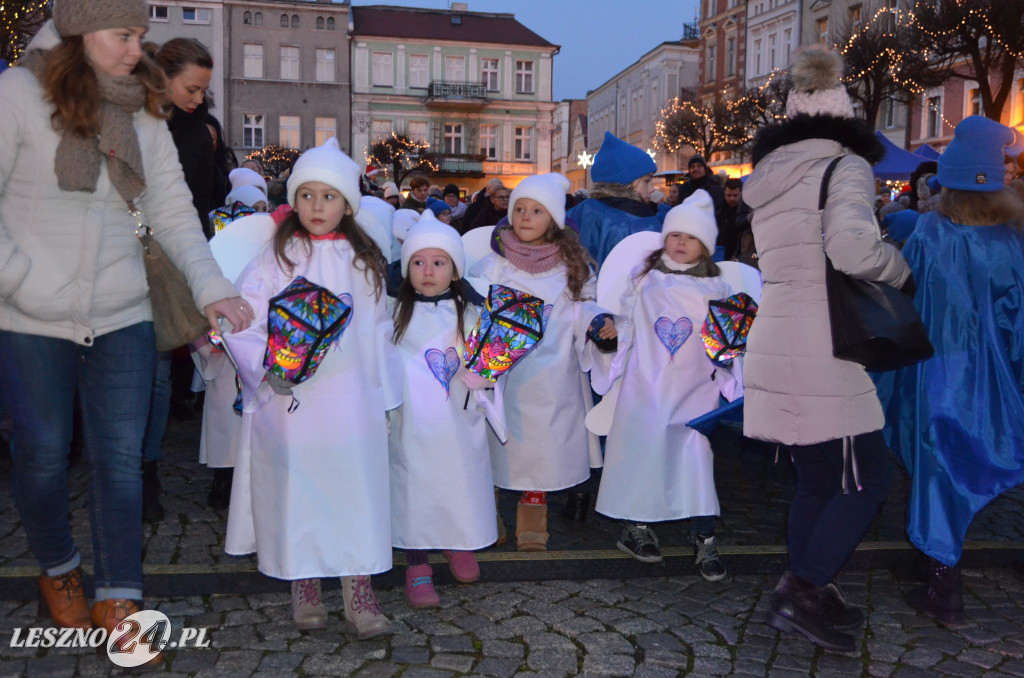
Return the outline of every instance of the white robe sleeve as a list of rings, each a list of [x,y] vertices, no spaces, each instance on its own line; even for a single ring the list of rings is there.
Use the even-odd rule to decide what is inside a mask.
[[[634,277],[635,269],[630,275],[629,281],[620,299],[619,307],[622,315],[614,315],[617,333],[617,347],[615,353],[610,355],[606,354],[591,367],[591,385],[595,392],[602,396],[608,393],[616,380],[620,379],[624,371],[634,339],[634,329],[632,317],[637,301],[642,279],[638,280]]]
[[[597,315],[610,314],[607,310],[597,304],[594,300],[596,296],[596,277],[592,275],[582,290],[582,301],[573,301],[573,334],[576,357],[581,371],[587,372],[609,362],[613,353],[602,353],[588,336],[591,323]],[[567,288],[564,293],[567,297],[570,293]]]
[[[245,330],[237,333],[225,333],[223,337],[232,357],[236,362],[242,386],[242,401],[244,411],[253,411],[258,404],[255,399],[260,388],[264,383],[265,370],[264,363],[268,338],[269,299],[281,290],[272,288],[277,282],[271,268],[268,272],[267,251],[262,254],[249,264],[239,277],[238,284],[243,298],[251,304],[255,314],[254,322]],[[262,387],[265,392],[272,393],[267,385]],[[276,261],[268,264],[276,268]],[[269,256],[273,257],[272,251]]]
[[[394,330],[394,326],[392,318],[388,312],[385,295],[375,303],[375,327],[377,335],[378,364],[380,372],[380,380],[386,412],[392,410],[402,405],[403,386],[405,378],[402,359],[397,348],[391,340]]]

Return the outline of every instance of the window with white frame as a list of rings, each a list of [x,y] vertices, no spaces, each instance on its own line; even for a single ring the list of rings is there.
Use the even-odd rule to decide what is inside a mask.
[[[762,63],[761,44],[761,40],[759,39],[754,41],[753,45],[754,55],[754,75],[757,76],[762,74]]]
[[[942,95],[935,95],[927,98],[926,123],[926,137],[937,137],[941,135],[942,127]]]
[[[792,29],[786,29],[784,32],[784,42],[785,58],[784,65],[787,66],[791,63],[792,37]]]
[[[773,34],[769,36],[769,64],[768,62],[769,69],[775,69],[777,65],[777,35]]]
[[[252,13],[249,11],[244,11],[242,18],[242,23],[245,25],[252,25]]]
[[[265,143],[265,120],[263,114],[248,113],[243,115],[243,147],[250,148],[262,148]]]
[[[245,43],[243,46],[243,77],[248,78],[263,78],[263,45],[259,44]]]
[[[520,161],[530,161],[532,158],[532,147],[533,127],[514,127],[514,146],[515,160]]]
[[[211,10],[193,7],[182,7],[183,17],[183,23],[204,24],[211,24]]]
[[[736,73],[736,58],[737,54],[736,47],[736,37],[727,37],[726,69],[726,77],[734,76]]]
[[[481,68],[482,82],[485,86],[487,91],[494,92],[499,91],[499,59],[493,58],[485,58],[481,60]]]
[[[300,80],[300,71],[299,62],[300,54],[299,47],[295,46],[282,46],[280,53],[280,78],[283,80]]]
[[[325,30],[325,18],[321,16],[317,16],[315,23],[316,30]]]
[[[327,30],[331,30],[332,31],[336,29],[336,21],[334,17],[328,17],[327,20]]]
[[[428,123],[423,121],[411,121],[407,123],[406,130],[406,134],[410,139],[421,143],[425,143],[427,139],[428,129]]]
[[[282,13],[279,24],[281,28],[289,28],[289,20],[288,15]]]
[[[168,6],[149,5],[150,22],[167,22],[169,19]]]
[[[414,54],[409,55],[409,87],[414,88],[427,88],[429,84],[429,77],[428,73],[429,67],[429,59],[428,55]]]
[[[466,69],[465,68],[465,58],[461,56],[445,56],[445,80],[449,82],[465,82]]]
[[[532,94],[534,91],[534,83],[533,79],[534,71],[534,61],[516,60],[516,92],[522,94]]]
[[[315,49],[316,67],[316,72],[315,74],[317,82],[335,82],[335,49]]]
[[[497,153],[497,146],[498,126],[495,124],[481,124],[479,133],[480,143],[479,153],[489,160],[496,160],[498,156]]]
[[[709,43],[706,49],[706,66],[705,70],[707,82],[712,82],[716,80],[717,45]]]
[[[820,44],[827,44],[828,40],[828,17],[823,17],[815,20],[815,25],[817,37],[817,42]]]
[[[389,52],[374,52],[372,58],[372,82],[373,86],[388,87],[393,87],[393,54]]]
[[[463,135],[464,125],[461,123],[445,123],[444,128],[444,152],[450,154],[461,155],[463,152]]]
[[[393,126],[391,120],[373,120],[371,130],[371,143],[391,137]]]
[[[965,99],[967,105],[965,112],[967,116],[974,115],[983,115],[983,104],[979,88],[975,86],[968,89]]]
[[[896,117],[896,102],[891,96],[885,99],[883,107],[883,128],[890,129],[895,127]]]
[[[315,117],[315,146],[322,146],[328,139],[336,137],[336,133],[337,127],[336,118],[332,117]]]
[[[263,20],[263,14],[260,12],[255,12],[254,17],[254,26],[260,27],[264,25]]]
[[[279,145],[285,148],[292,149],[300,149],[300,120],[299,116],[279,116]]]
[[[293,28],[299,28],[300,24],[299,16],[297,15],[292,15],[291,18],[290,27]]]

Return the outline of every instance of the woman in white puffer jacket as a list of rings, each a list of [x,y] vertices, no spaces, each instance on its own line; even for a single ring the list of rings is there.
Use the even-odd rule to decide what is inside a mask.
[[[238,329],[251,323],[252,311],[215,264],[198,221],[169,130],[159,115],[165,103],[163,77],[142,55],[140,43],[148,25],[148,8],[144,0],[61,0],[20,64],[0,75],[0,296],[0,385],[13,418],[14,497],[32,550],[41,567],[40,589],[57,626],[113,628],[142,599],[141,448],[154,374],[155,349],[151,310],[142,250],[127,202],[133,201],[175,265],[187,276],[196,304],[214,322],[223,315]],[[69,525],[66,458],[72,431],[73,400],[78,390],[90,468],[89,506],[93,537],[96,602],[90,614],[83,591],[79,555]]]

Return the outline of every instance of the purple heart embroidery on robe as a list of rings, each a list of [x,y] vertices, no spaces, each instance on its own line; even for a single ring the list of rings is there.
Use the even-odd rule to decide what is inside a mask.
[[[659,340],[666,348],[670,355],[670,359],[674,358],[674,355],[690,336],[693,328],[692,322],[686,317],[677,318],[674,322],[667,317],[659,317],[654,325],[655,333]]]
[[[441,350],[432,348],[427,350],[424,356],[427,364],[434,376],[443,387],[446,393],[446,397],[450,398],[450,382],[458,370],[460,363],[460,359],[456,350],[454,347],[449,347],[443,353]]]

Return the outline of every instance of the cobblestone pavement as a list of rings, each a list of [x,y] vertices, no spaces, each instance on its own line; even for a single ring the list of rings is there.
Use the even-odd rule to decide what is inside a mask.
[[[491,676],[728,676],[869,676],[907,678],[934,676],[1024,676],[1024,586],[1003,569],[968,571],[965,580],[969,622],[948,629],[909,611],[900,598],[900,588],[888,572],[849,573],[842,580],[849,600],[867,609],[867,626],[856,632],[859,650],[853,655],[826,654],[803,640],[778,634],[762,623],[773,583],[770,577],[740,576],[713,585],[694,577],[500,584],[494,583],[440,587],[442,609],[418,612],[406,607],[399,588],[378,593],[384,612],[394,621],[396,632],[391,638],[359,642],[343,635],[338,589],[324,594],[331,613],[328,628],[303,633],[292,628],[287,595],[211,596],[152,601],[171,618],[174,630],[184,625],[208,627],[212,648],[175,651],[162,675],[224,676],[337,676],[431,678],[468,675]],[[28,650],[10,647],[11,629],[36,624],[33,605],[6,601],[0,604],[0,675],[61,676],[108,674],[110,661],[87,650]]]
[[[888,570],[844,570],[841,579],[849,602],[867,610],[867,626],[857,631],[858,651],[852,655],[825,654],[801,639],[778,634],[762,622],[777,574],[732,576],[714,585],[694,576],[540,581],[441,586],[442,609],[416,612],[405,604],[401,587],[378,587],[378,597],[386,614],[396,623],[393,638],[358,642],[342,632],[341,597],[336,582],[325,582],[325,602],[333,612],[327,629],[301,633],[292,627],[287,594],[207,595],[146,600],[169,616],[175,630],[185,626],[206,627],[213,647],[175,651],[161,675],[230,676],[343,676],[423,678],[470,675],[493,676],[719,676],[723,675],[794,676],[1024,676],[1024,585],[1005,568],[965,570],[967,623],[946,628],[910,611],[900,598],[903,587]],[[254,559],[225,557],[222,548],[225,515],[205,507],[210,474],[194,462],[198,423],[173,423],[166,440],[162,470],[168,519],[145,529],[145,565],[193,567],[253,566]],[[787,459],[774,463],[775,450],[743,440],[724,428],[714,435],[717,481],[723,512],[718,528],[723,545],[780,546],[792,487]],[[106,675],[113,668],[108,659],[85,650],[11,648],[12,630],[37,625],[34,583],[25,579],[24,592],[0,603],[0,676]],[[1018,488],[997,499],[978,516],[968,536],[972,541],[1024,543],[1024,490]],[[0,473],[0,578],[35,568],[10,497],[9,476]],[[592,514],[584,531],[571,530],[555,515],[550,522],[552,550],[611,549],[621,525]],[[905,475],[897,469],[893,492],[868,534],[868,542],[904,542]],[[91,561],[85,490],[85,463],[71,473],[73,531],[87,563]],[[658,525],[663,546],[682,546],[685,540],[685,524]],[[510,525],[516,497],[504,492],[501,511]],[[563,500],[552,496],[553,514]],[[510,544],[491,551],[514,551]]]

